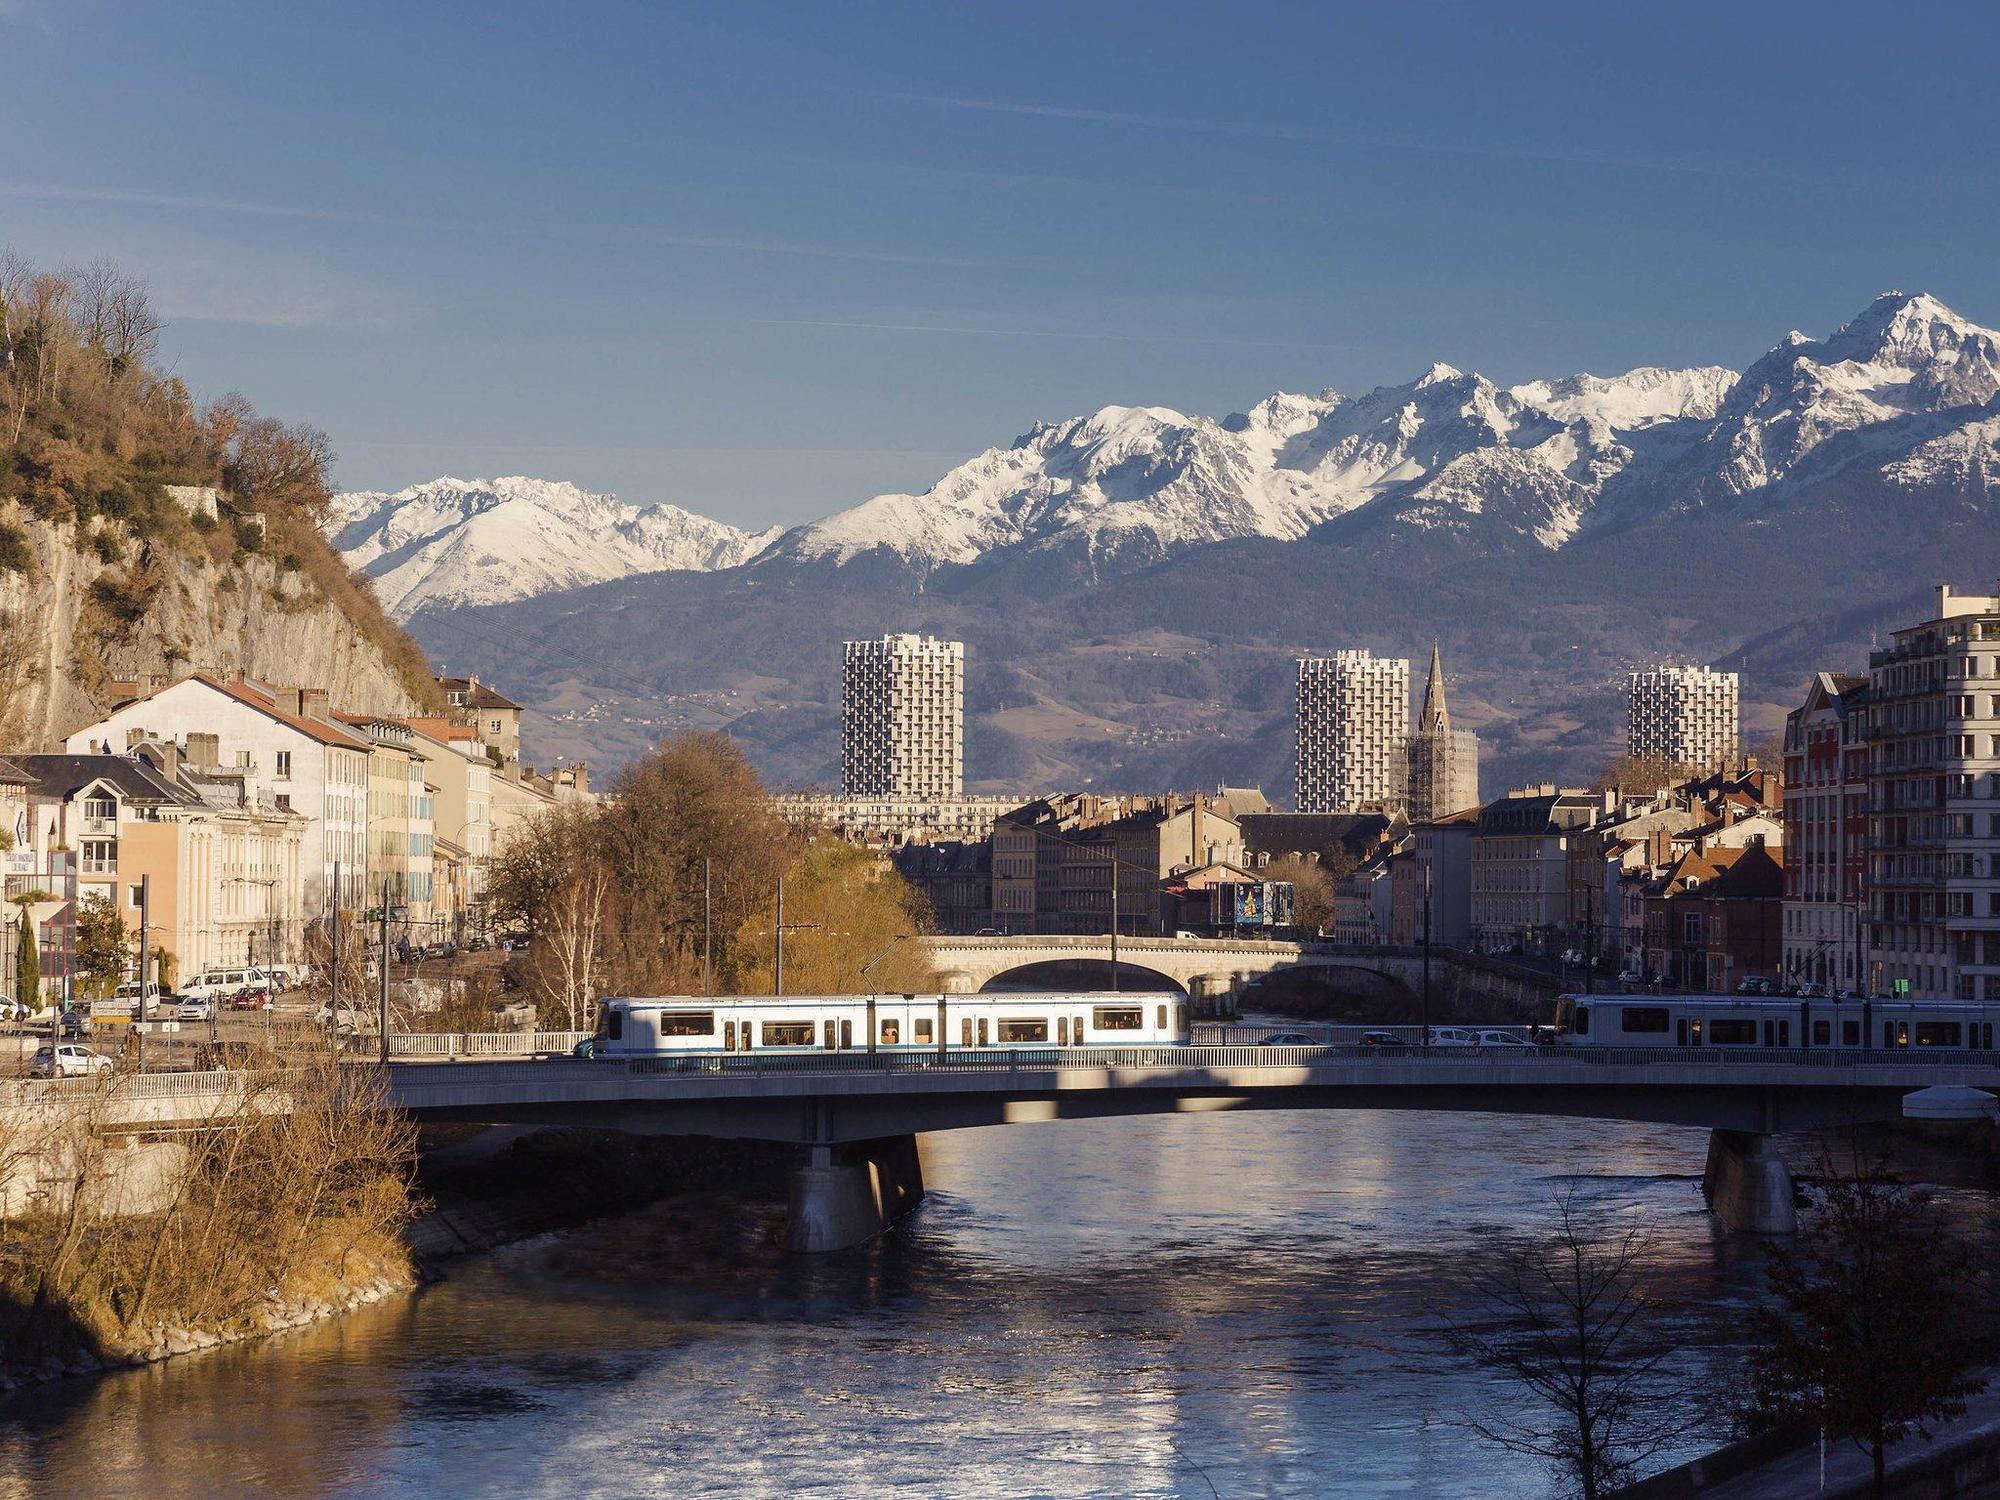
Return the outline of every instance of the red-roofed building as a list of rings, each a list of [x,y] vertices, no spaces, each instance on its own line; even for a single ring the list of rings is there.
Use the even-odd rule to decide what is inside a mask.
[[[145,741],[174,745],[187,765],[240,771],[253,794],[267,795],[276,808],[295,812],[307,819],[301,861],[304,887],[299,907],[308,921],[329,912],[337,868],[344,909],[363,905],[368,866],[369,767],[371,747],[366,737],[333,717],[323,689],[285,689],[198,673],[124,701],[101,718],[69,733],[64,746],[72,754],[107,753],[122,755]]]

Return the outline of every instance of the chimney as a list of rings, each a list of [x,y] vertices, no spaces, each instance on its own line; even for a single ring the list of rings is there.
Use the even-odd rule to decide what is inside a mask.
[[[328,714],[328,691],[323,688],[304,688],[299,691],[300,705],[298,716],[308,718],[325,718]]]
[[[138,727],[129,727],[126,732],[126,753],[130,753],[151,737],[146,729]]]
[[[220,765],[219,735],[211,732],[190,732],[186,737],[184,756],[188,764],[199,767],[212,768]]]
[[[304,690],[296,686],[278,690],[275,699],[275,705],[280,711],[295,717],[304,717]]]

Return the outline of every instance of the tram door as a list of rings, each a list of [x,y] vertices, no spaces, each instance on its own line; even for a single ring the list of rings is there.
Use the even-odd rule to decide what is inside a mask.
[[[988,1045],[988,1019],[982,1016],[978,1018],[976,1023],[977,1033],[977,1046],[983,1049]]]
[[[1060,1047],[1065,1047],[1069,1045],[1069,1032],[1068,1017],[1059,1015],[1056,1022],[1056,1044]]]
[[[829,1051],[838,1050],[839,1042],[838,1024],[833,1018],[827,1018],[823,1024],[824,1048]]]
[[[961,1043],[964,1048],[969,1049],[973,1046],[973,1021],[970,1016],[961,1017]]]
[[[724,1022],[723,1033],[723,1047],[725,1052],[733,1052],[736,1046],[735,1039],[736,1023],[732,1020]]]
[[[1676,1020],[1676,1042],[1678,1046],[1685,1047],[1689,1045],[1689,1023],[1687,1018],[1683,1017]]]

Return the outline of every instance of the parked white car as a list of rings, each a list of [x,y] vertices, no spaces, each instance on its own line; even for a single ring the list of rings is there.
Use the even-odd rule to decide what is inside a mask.
[[[212,999],[183,995],[175,1004],[173,1014],[175,1020],[185,1022],[203,1022],[213,1020],[215,1012],[215,1003]]]
[[[84,1046],[73,1044],[53,1044],[40,1047],[30,1063],[29,1074],[35,1078],[89,1076],[110,1072],[113,1066],[111,1058]]]
[[[226,999],[245,989],[271,993],[275,987],[271,975],[257,966],[204,971],[178,988],[181,997],[207,1000],[212,1002]]]
[[[1431,1027],[1429,1045],[1433,1047],[1477,1047],[1480,1043],[1476,1033],[1466,1028],[1447,1026]]]
[[[0,992],[0,1023],[9,1024],[18,1024],[28,1021],[33,1014],[26,1005],[10,995]]]
[[[1482,1029],[1477,1034],[1477,1044],[1482,1047],[1515,1047],[1526,1048],[1532,1045],[1522,1036],[1510,1031],[1494,1029]]]

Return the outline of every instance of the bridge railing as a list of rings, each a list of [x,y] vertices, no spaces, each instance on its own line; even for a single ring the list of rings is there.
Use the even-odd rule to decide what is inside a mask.
[[[592,1033],[584,1031],[541,1031],[500,1033],[391,1033],[389,1051],[392,1059],[449,1059],[463,1057],[505,1057],[567,1052]],[[356,1046],[365,1053],[371,1039],[363,1037]]]

